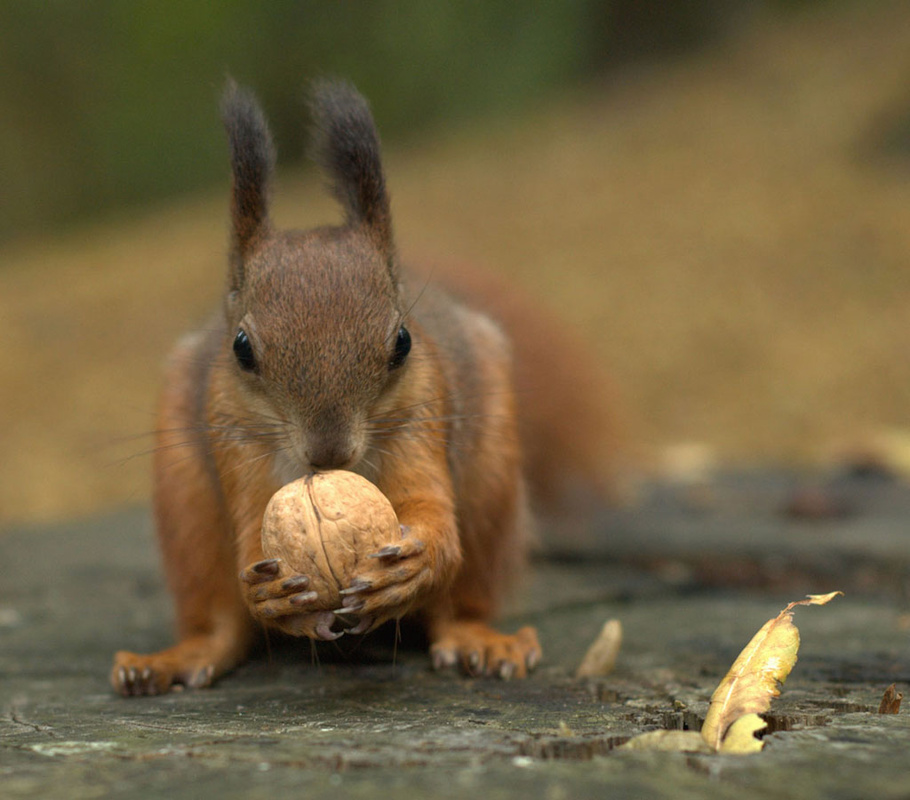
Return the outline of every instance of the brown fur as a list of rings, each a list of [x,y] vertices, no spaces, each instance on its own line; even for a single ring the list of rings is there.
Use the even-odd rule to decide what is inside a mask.
[[[615,388],[586,346],[565,322],[555,317],[529,295],[496,274],[462,262],[451,263],[429,258],[418,261],[421,279],[443,284],[452,295],[493,318],[502,326],[512,345],[513,383],[520,410],[518,416],[525,479],[536,510],[556,515],[576,514],[583,517],[603,503],[625,503],[633,490],[633,449],[623,426],[629,421],[619,415],[621,404]]]
[[[223,110],[231,144],[234,181],[232,200],[233,248],[224,311],[206,331],[184,340],[173,355],[160,405],[154,508],[165,568],[176,603],[178,644],[154,655],[118,652],[110,678],[115,689],[125,696],[166,692],[175,684],[204,687],[245,659],[259,626],[273,627],[293,635],[327,639],[338,637],[337,620],[347,620],[356,634],[407,614],[417,614],[427,627],[435,667],[459,665],[468,673],[523,677],[542,655],[533,628],[504,636],[488,626],[525,556],[529,523],[509,342],[491,319],[458,303],[436,286],[406,273],[397,264],[377,137],[365,101],[345,84],[320,84],[314,99],[321,160],[328,168],[348,217],[345,226],[301,232],[273,231],[267,213],[268,180],[274,157],[264,118],[250,94],[230,85]],[[314,469],[349,468],[372,480],[393,503],[405,537],[378,552],[371,568],[355,578],[337,615],[320,609],[305,576],[294,575],[283,562],[264,559],[260,543],[261,518],[269,498],[284,483]],[[553,409],[532,421],[532,428],[555,422]],[[403,325],[410,334],[411,352],[401,359]]]

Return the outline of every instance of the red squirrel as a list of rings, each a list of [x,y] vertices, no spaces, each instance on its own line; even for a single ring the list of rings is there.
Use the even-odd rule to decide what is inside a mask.
[[[230,82],[221,103],[232,156],[231,249],[223,309],[206,328],[181,340],[171,356],[158,411],[153,506],[158,538],[177,616],[177,645],[151,655],[117,652],[110,678],[114,690],[125,696],[161,694],[176,686],[204,688],[246,659],[262,627],[323,640],[367,632],[384,621],[413,614],[426,626],[434,668],[459,667],[468,674],[523,678],[543,655],[533,627],[505,635],[490,627],[503,595],[526,557],[531,519],[525,474],[544,491],[560,471],[587,470],[600,441],[592,432],[596,413],[565,380],[567,353],[539,331],[525,370],[543,378],[541,389],[518,398],[514,387],[512,347],[499,325],[426,277],[415,277],[398,262],[377,132],[366,100],[347,82],[325,81],[313,87],[314,150],[346,215],[343,225],[300,231],[275,229],[269,219],[269,187],[276,157],[265,117],[252,94]],[[404,537],[375,552],[371,567],[354,578],[339,612],[321,611],[307,576],[293,573],[281,560],[263,558],[260,527],[268,499],[283,485],[312,471],[350,469],[372,481],[392,502]],[[498,286],[482,295],[483,304],[512,313]],[[533,315],[522,324],[537,332]],[[535,457],[523,464],[522,446]]]

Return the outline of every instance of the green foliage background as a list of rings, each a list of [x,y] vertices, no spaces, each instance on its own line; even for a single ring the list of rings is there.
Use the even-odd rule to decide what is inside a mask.
[[[40,0],[0,3],[0,176],[0,238],[201,187],[224,176],[224,150],[217,115],[217,97],[227,73],[255,88],[268,111],[284,162],[296,160],[303,151],[304,106],[301,101],[305,80],[324,73],[352,79],[372,101],[385,137],[416,137],[425,126],[444,125],[463,118],[514,113],[533,101],[599,72],[612,62],[645,53],[671,51],[717,35],[767,4],[757,1],[691,0],[683,4],[651,0],[487,0],[483,2],[426,2],[422,0],[199,0]]]

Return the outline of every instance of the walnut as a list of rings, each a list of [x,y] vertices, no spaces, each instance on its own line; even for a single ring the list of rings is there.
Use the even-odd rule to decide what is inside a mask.
[[[344,605],[339,591],[350,585],[352,579],[367,568],[367,558],[383,547],[401,540],[400,526],[392,505],[377,487],[364,478],[352,472],[336,470],[307,475],[286,485],[273,495],[265,511],[262,529],[262,548],[266,558],[281,558],[293,570],[310,578],[309,589],[318,593],[317,609],[334,610]]]

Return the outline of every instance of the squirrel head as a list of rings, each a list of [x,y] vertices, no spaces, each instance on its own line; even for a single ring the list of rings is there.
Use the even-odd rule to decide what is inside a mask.
[[[235,372],[250,409],[263,420],[279,421],[289,440],[282,446],[292,464],[289,472],[355,466],[366,450],[370,416],[392,393],[406,369],[411,343],[401,303],[388,197],[380,157],[379,138],[366,100],[344,81],[315,83],[310,105],[314,122],[314,154],[329,174],[333,191],[347,215],[343,225],[302,231],[273,230],[268,213],[268,191],[276,157],[266,119],[252,94],[230,82],[225,92],[221,109],[230,145],[233,179],[231,204],[232,240],[226,304],[228,368]]]

